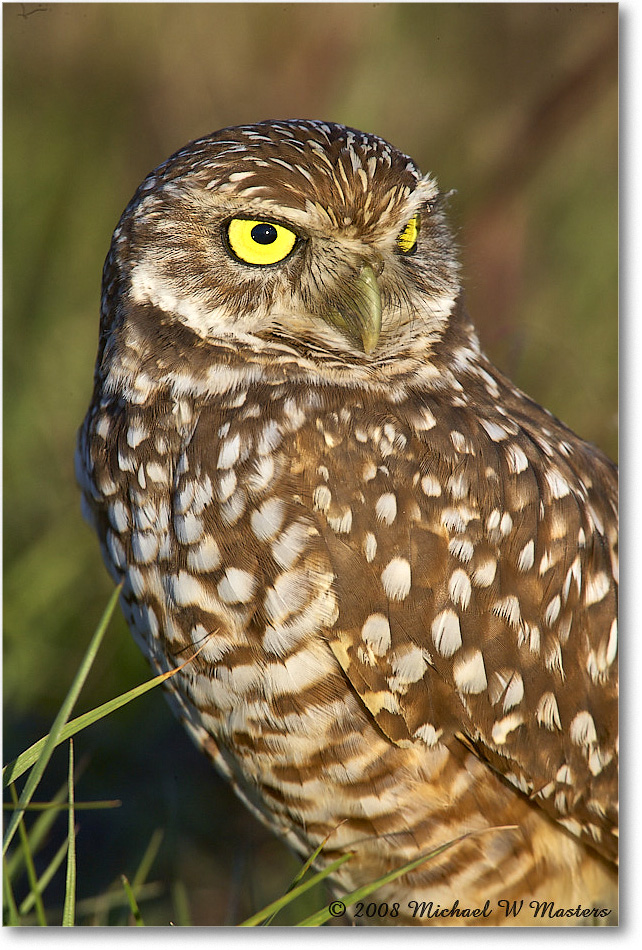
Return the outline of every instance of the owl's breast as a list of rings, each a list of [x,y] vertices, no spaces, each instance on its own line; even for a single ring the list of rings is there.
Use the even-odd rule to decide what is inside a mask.
[[[254,399],[238,394],[215,402],[159,401],[153,410],[104,400],[89,413],[79,442],[78,468],[88,513],[99,533],[106,563],[115,579],[124,581],[122,598],[127,617],[142,648],[159,669],[171,669],[194,657],[172,681],[187,704],[195,707],[207,731],[234,745],[242,731],[260,738],[271,731],[320,739],[329,724],[340,719],[334,706],[345,700],[346,682],[326,640],[338,614],[333,571],[315,518],[301,496],[301,473],[290,459],[293,435],[306,421],[305,407],[261,391]]]

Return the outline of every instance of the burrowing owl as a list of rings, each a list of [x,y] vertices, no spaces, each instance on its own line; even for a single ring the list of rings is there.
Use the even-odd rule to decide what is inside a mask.
[[[513,385],[484,357],[464,307],[456,257],[444,214],[445,197],[411,159],[378,137],[321,121],[277,121],[219,131],[183,148],[145,178],[118,223],[104,270],[100,339],[93,398],[79,437],[77,463],[86,514],[99,535],[107,567],[123,586],[122,605],[136,639],[156,669],[170,670],[200,651],[171,682],[171,701],[187,729],[256,816],[306,856],[326,838],[319,866],[350,850],[354,856],[333,880],[343,894],[466,832],[476,833],[373,896],[399,913],[378,916],[379,923],[567,923],[614,920],[617,802],[616,468]],[[487,908],[486,915],[429,916],[438,909]],[[588,915],[552,916],[576,905]],[[507,916],[504,902],[522,906],[518,917]]]

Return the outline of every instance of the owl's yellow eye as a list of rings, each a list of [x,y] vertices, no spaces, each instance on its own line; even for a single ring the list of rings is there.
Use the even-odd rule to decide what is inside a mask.
[[[298,238],[293,232],[281,225],[272,222],[242,219],[231,220],[227,229],[227,238],[232,252],[243,262],[258,266],[274,264],[285,259],[292,250]]]
[[[403,254],[410,254],[415,249],[420,227],[420,217],[417,213],[407,223],[397,238],[397,245]]]

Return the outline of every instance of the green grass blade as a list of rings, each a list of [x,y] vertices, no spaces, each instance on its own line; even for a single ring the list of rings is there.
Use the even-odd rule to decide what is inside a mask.
[[[23,819],[21,814],[18,826],[19,838],[29,881],[30,891],[34,895],[37,920],[40,926],[47,926],[46,916],[43,903],[37,888],[37,877],[27,833]],[[17,804],[17,793],[14,785],[11,785],[11,793],[14,803]]]
[[[136,924],[136,926],[144,926],[144,922],[137,902],[130,884],[124,873],[121,877],[121,882],[126,894],[128,903]]]
[[[393,881],[404,874],[410,872],[425,862],[437,856],[455,845],[462,839],[457,838],[405,864],[399,868],[353,891],[341,898],[342,903],[347,907],[363,899],[379,888]],[[296,926],[318,926],[332,917],[328,909],[324,908]]]
[[[307,859],[295,876],[286,890],[286,894],[290,893],[299,883],[313,864],[325,845],[336,829],[333,829],[323,840],[311,855]],[[263,922],[263,926],[269,926],[279,911],[276,911]]]
[[[123,907],[130,908],[129,900],[119,880],[117,887],[108,889],[104,893],[77,901],[76,912],[77,919],[84,919],[88,917],[102,917],[110,911],[122,909]],[[140,887],[137,896],[138,901],[155,899],[161,896],[166,890],[163,884],[159,882],[150,882]]]
[[[21,922],[19,912],[16,905],[11,884],[11,880],[6,861],[3,857],[3,892],[4,896],[3,905],[3,925],[14,926],[20,926]]]
[[[164,835],[163,829],[156,829],[153,833],[142,859],[132,881],[132,888],[136,894],[139,888],[145,883],[150,870],[158,854]]]
[[[129,690],[117,697],[77,717],[64,725],[60,731],[56,745],[61,744],[79,732],[98,721],[172,677],[186,664],[161,674]],[[51,734],[36,742],[5,767],[3,771],[3,786],[18,778],[34,765]],[[186,663],[192,661],[192,656]]]
[[[7,849],[17,829],[23,813],[22,808],[30,802],[56,746],[61,732],[68,720],[72,709],[84,684],[115,608],[122,584],[114,592],[94,634],[69,691],[55,719],[51,730],[46,738],[39,755],[26,781],[18,802],[19,807],[9,822],[3,843],[3,854],[6,854]]]
[[[25,915],[29,913],[34,905],[37,895],[42,895],[53,877],[61,865],[66,856],[68,848],[67,840],[65,839],[45,870],[38,879],[36,888],[29,894],[25,897],[20,906],[19,911],[20,915]]]
[[[310,878],[265,907],[260,911],[248,918],[238,926],[243,927],[255,926],[281,909],[309,889],[317,884],[335,871],[353,856],[352,853],[347,853]]]
[[[144,926],[139,906],[140,896],[152,866],[156,858],[164,836],[163,829],[156,829],[152,835],[131,883],[125,875],[120,875],[120,882],[125,892],[126,902],[135,919],[138,926]]]
[[[62,927],[73,927],[75,923],[76,870],[75,829],[75,812],[73,806],[74,801],[73,752],[73,739],[69,740],[69,773],[68,796],[69,804],[68,835],[67,867],[65,897],[62,920]]]
[[[101,810],[117,808],[122,806],[122,800],[97,800],[89,801],[75,802],[73,806],[76,811],[81,810]],[[44,812],[52,810],[56,812],[67,810],[72,806],[67,802],[55,803],[57,802],[32,802],[21,809],[25,812]],[[3,810],[12,811],[18,806],[8,803],[3,803]]]
[[[178,879],[173,882],[171,890],[174,913],[176,919],[172,926],[181,926],[185,927],[192,926],[191,921],[188,893],[184,881]]]
[[[336,829],[333,829],[323,840],[313,853],[310,855],[296,875],[288,888],[289,891],[296,887],[313,864]]]
[[[56,811],[46,811],[34,820],[28,834],[29,844],[32,854],[36,854],[39,850],[57,816]],[[24,857],[21,849],[16,849],[8,859],[6,865],[10,876],[13,880],[24,863]],[[67,794],[67,783],[66,780],[52,800],[52,805],[63,801]]]
[[[467,838],[491,831],[495,831],[513,829],[518,826],[512,825],[508,826],[499,826],[465,834],[460,836],[405,864],[399,868],[360,888],[342,897],[341,901],[347,908],[368,896],[377,889],[393,881],[403,875],[413,870],[425,862],[448,850]],[[326,907],[307,918],[295,926],[317,927],[330,920],[333,916]]]

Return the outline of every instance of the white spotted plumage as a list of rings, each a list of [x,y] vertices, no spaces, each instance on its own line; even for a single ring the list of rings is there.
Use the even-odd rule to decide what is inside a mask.
[[[256,815],[305,856],[320,845],[319,866],[350,849],[356,854],[333,878],[338,892],[354,889],[461,834],[485,832],[484,839],[468,838],[377,895],[382,900],[561,899],[615,903],[617,776],[616,471],[609,461],[517,390],[486,359],[464,309],[456,259],[444,215],[445,197],[408,157],[376,137],[331,124],[296,120],[223,130],[187,146],[149,175],[124,212],[106,261],[95,394],[79,437],[77,468],[83,499],[113,577],[123,581],[122,607],[137,639],[157,669],[183,668],[169,682],[171,702],[188,730]],[[264,267],[239,260],[226,237],[229,220],[271,221],[292,230],[297,240],[284,260]],[[420,223],[410,251],[398,238],[412,220]]]

